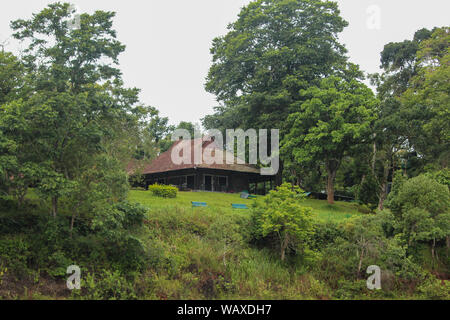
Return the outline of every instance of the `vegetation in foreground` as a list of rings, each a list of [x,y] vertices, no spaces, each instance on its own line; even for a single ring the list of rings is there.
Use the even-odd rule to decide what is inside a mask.
[[[28,201],[25,209],[18,211],[14,201],[3,201],[1,206],[9,205],[9,214],[1,214],[0,256],[2,263],[2,273],[0,277],[0,297],[7,299],[278,299],[449,299],[448,269],[449,261],[444,242],[440,236],[431,259],[432,244],[425,235],[412,232],[391,213],[361,214],[354,210],[351,217],[332,220],[322,218],[331,212],[314,210],[310,205],[326,207],[326,201],[304,199],[301,191],[286,183],[275,192],[255,200],[243,200],[236,194],[200,193],[179,193],[175,199],[166,199],[152,195],[150,191],[131,190],[128,200],[106,208],[91,218],[77,219],[71,235],[70,226],[70,214],[62,214],[55,220],[50,217],[37,199]],[[71,292],[66,288],[66,267],[73,264],[82,268],[82,289]],[[382,268],[382,290],[367,290],[365,269],[374,263]],[[230,203],[247,203],[251,210],[231,210]],[[209,202],[209,208],[192,208],[189,203],[196,200]],[[416,180],[399,191],[399,198],[413,186],[420,185]],[[448,196],[448,190],[441,188],[440,201]],[[337,205],[340,210],[346,211],[349,204]],[[417,201],[428,201],[430,195],[426,194]],[[444,213],[436,207],[436,217]],[[426,184],[434,182],[425,178]]]

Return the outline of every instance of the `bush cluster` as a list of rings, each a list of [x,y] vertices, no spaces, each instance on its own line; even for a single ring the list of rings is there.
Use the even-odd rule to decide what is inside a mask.
[[[161,185],[156,184],[154,185],[149,186],[149,190],[156,196],[166,198],[176,198],[177,196],[178,190],[177,188],[173,186]]]

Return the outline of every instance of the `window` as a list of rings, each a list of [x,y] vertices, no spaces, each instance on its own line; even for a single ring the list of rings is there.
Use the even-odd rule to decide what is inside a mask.
[[[216,178],[218,179],[218,185],[221,186],[227,186],[228,184],[228,178],[226,177],[220,176]]]

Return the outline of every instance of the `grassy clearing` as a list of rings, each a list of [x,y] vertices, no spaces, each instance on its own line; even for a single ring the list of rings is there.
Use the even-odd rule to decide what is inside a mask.
[[[194,209],[197,210],[217,212],[217,211],[232,212],[231,203],[240,204],[247,204],[249,207],[255,200],[242,199],[239,194],[212,193],[210,192],[179,192],[177,198],[173,199],[167,199],[153,196],[151,192],[139,190],[132,190],[129,195],[129,200],[135,202],[139,203],[150,208],[160,209],[177,208],[191,208],[191,201],[206,202],[209,208]],[[334,205],[329,205],[327,201],[311,199],[305,199],[304,205],[312,208],[316,218],[325,221],[341,221],[360,214],[357,209],[357,205],[353,203],[338,202]]]
[[[196,208],[195,210],[218,212],[217,210],[228,212],[234,212],[235,210],[231,209],[231,204],[245,204],[249,207],[255,200],[242,199],[239,194],[214,193],[210,192],[178,192],[178,196],[174,199],[170,199],[153,196],[152,192],[141,190],[131,190],[129,194],[129,200],[133,202],[137,202],[152,209],[178,208],[191,208],[191,201],[203,202],[207,202],[209,208]],[[358,211],[358,205],[354,203],[342,202],[336,202],[335,205],[330,205],[324,200],[307,199],[303,202],[304,206],[311,207],[317,219],[324,221],[333,221],[338,222],[360,214]],[[37,200],[37,196],[34,190],[30,190],[27,197],[29,199]]]

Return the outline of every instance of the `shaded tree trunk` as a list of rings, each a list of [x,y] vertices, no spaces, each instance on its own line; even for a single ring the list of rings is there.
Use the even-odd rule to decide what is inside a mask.
[[[286,250],[288,246],[289,240],[288,236],[286,235],[282,242],[281,249],[281,260],[283,261],[285,260]]]
[[[79,202],[78,202],[74,209],[74,213],[72,215],[70,227],[70,237],[72,240],[72,236],[74,225],[75,220],[78,215],[78,211],[82,203],[82,201],[81,201]]]
[[[449,255],[450,241],[450,237],[448,236],[446,236],[446,250],[447,256]]]
[[[361,270],[364,257],[365,253],[365,250],[363,249],[361,249],[361,251],[359,259],[357,275],[358,279],[361,277]]]
[[[337,169],[328,169],[327,172],[328,172],[327,181],[327,199],[329,204],[334,204],[334,182],[336,177]]]
[[[435,247],[436,241],[437,240],[433,239],[431,250],[433,264],[434,266],[435,260]]]
[[[431,250],[432,256],[433,266],[435,263],[437,264],[441,263],[440,262],[439,256],[437,251],[436,250],[436,238],[433,238]]]
[[[284,169],[283,162],[280,158],[279,169],[279,170],[275,178],[275,186],[277,187],[282,185],[283,181],[283,171]]]
[[[377,154],[377,146],[375,142],[374,141],[373,148],[373,154],[371,167],[372,171],[372,173],[375,177],[375,170]],[[376,134],[375,135],[376,137]]]
[[[19,196],[18,199],[18,209],[22,208],[23,205],[25,201],[25,199],[27,192],[28,188],[26,187],[25,186],[24,190],[21,191]]]
[[[378,208],[381,211],[385,210],[384,209],[384,201],[385,201],[387,197],[387,193],[388,179],[390,168],[390,163],[386,163],[384,169],[383,175],[383,179],[381,185]]]
[[[70,226],[70,239],[72,239],[74,224],[77,214],[76,211],[72,216]]]
[[[57,215],[58,203],[58,197],[53,197],[51,198],[52,202],[52,214],[55,219]]]

